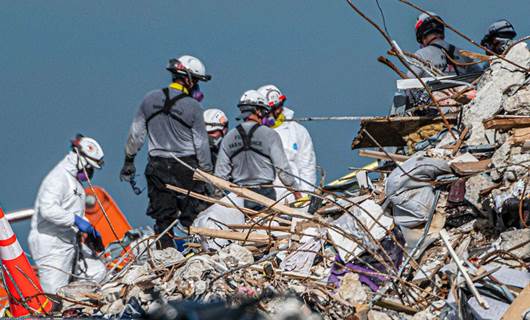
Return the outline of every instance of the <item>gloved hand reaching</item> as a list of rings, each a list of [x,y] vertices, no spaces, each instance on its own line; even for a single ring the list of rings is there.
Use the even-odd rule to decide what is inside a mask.
[[[75,215],[74,225],[75,224],[76,225],[80,232],[82,232],[94,237],[95,238],[100,238],[101,236],[99,232],[87,221],[83,218],[79,216]]]
[[[136,171],[136,169],[134,163],[134,157],[133,157],[126,155],[125,159],[124,164],[120,172],[120,180],[129,182],[134,178]]]

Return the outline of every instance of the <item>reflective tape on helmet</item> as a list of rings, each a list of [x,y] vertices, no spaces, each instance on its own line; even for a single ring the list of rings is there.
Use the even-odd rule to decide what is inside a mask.
[[[423,24],[424,20],[418,20],[415,26],[416,31],[418,28],[419,30],[419,27]]]

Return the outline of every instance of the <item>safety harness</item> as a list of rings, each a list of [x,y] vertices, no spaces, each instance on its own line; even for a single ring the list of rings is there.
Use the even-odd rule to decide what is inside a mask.
[[[268,159],[272,163],[270,156],[264,153],[256,148],[252,146],[252,138],[255,132],[260,126],[260,124],[256,123],[251,128],[247,134],[240,123],[236,128],[242,140],[243,146],[235,151],[229,158],[231,160],[236,156],[242,152],[252,151]]]
[[[444,47],[436,43],[431,43],[430,46],[433,46],[443,51],[446,55],[450,57],[452,60],[446,59],[448,64],[452,65],[454,67],[456,74],[456,75],[460,75],[457,66],[451,61],[456,59],[454,55],[456,48],[454,45],[450,44],[449,45],[449,49],[447,49]]]
[[[153,106],[160,109],[149,116],[146,120],[146,127],[149,132],[149,122],[155,117],[162,114],[168,116],[177,121],[185,127],[191,130],[192,126],[185,122],[183,119],[171,112],[172,107],[176,104],[176,102],[185,97],[190,96],[186,93],[182,93],[172,98],[169,97],[169,88],[165,88],[161,89],[164,94],[165,98],[164,105],[162,106]]]

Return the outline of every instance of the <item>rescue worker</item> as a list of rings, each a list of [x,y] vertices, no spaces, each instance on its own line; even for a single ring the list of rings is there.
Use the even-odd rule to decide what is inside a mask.
[[[482,71],[482,67],[476,64],[465,66],[458,65],[458,63],[468,63],[473,62],[473,60],[460,54],[460,49],[445,41],[445,25],[434,18],[442,19],[436,14],[431,12],[430,15],[424,13],[420,14],[415,26],[416,34],[416,41],[420,44],[421,48],[415,52],[418,57],[429,62],[438,69],[445,75],[460,75]],[[421,77],[429,77],[430,75],[424,70],[411,64],[411,68]],[[413,73],[409,71],[407,75],[410,78],[414,78]]]
[[[203,110],[199,102],[202,93],[197,89],[199,81],[209,81],[212,77],[206,74],[205,66],[200,60],[192,56],[184,55],[177,59],[171,59],[166,69],[171,73],[173,82],[167,87],[149,92],[145,97],[131,125],[125,150],[125,161],[119,177],[123,181],[129,181],[135,174],[134,158],[144,143],[145,137],[148,136],[148,162],[145,171],[148,188],[149,203],[146,214],[155,220],[154,231],[158,234],[164,232],[176,218],[185,227],[190,226],[198,212],[203,209],[204,203],[188,196],[178,195],[167,189],[165,185],[169,184],[204,194],[206,189],[204,183],[192,180],[193,172],[174,158],[176,157],[192,167],[209,172],[213,171],[208,138],[203,117]],[[173,240],[174,232],[171,230],[162,237],[157,245],[159,249],[176,246]]]
[[[276,199],[275,189],[271,186],[277,173],[279,178],[284,185],[296,189],[298,186],[294,178],[283,148],[281,140],[277,132],[265,125],[271,123],[270,108],[261,94],[255,90],[248,90],[242,96],[238,105],[243,122],[229,132],[222,141],[215,169],[215,175],[224,179],[229,180],[239,185],[247,187],[260,194],[274,200]],[[251,209],[260,210],[264,207],[251,201],[245,201],[244,206]],[[294,193],[296,200],[302,196],[298,191]]]
[[[500,55],[508,48],[517,34],[512,24],[508,21],[504,19],[496,21],[490,25],[487,32],[481,41],[481,45],[496,53]],[[491,53],[486,52],[487,56]]]
[[[279,88],[270,84],[260,87],[257,91],[263,95],[274,117],[274,122],[271,126],[279,135],[282,141],[283,148],[287,157],[291,170],[295,177],[301,191],[313,191],[316,180],[316,163],[315,154],[311,137],[306,128],[297,122],[293,121],[294,111],[284,106],[286,100],[286,96],[282,94]],[[288,191],[284,188],[277,188],[278,199],[282,198]],[[287,197],[287,202],[293,201]]]
[[[220,145],[224,137],[228,131],[228,126],[229,122],[225,114],[222,110],[215,108],[211,108],[204,111],[204,120],[209,138],[210,151],[211,153],[213,166],[215,166]]]
[[[88,239],[101,243],[101,236],[84,217],[85,205],[85,192],[82,182],[86,181],[94,173],[94,169],[100,169],[103,164],[103,151],[101,147],[94,139],[78,135],[72,142],[71,146],[72,150],[51,170],[41,183],[35,203],[35,213],[32,217],[28,243],[32,257],[36,264],[41,285],[46,293],[55,294],[59,288],[68,284],[71,280],[71,273],[99,282],[106,276],[106,267],[85,244],[78,243],[78,232],[86,234]]]

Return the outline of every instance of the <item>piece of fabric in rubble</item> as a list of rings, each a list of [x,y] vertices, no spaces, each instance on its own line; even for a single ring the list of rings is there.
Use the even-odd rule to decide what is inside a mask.
[[[235,208],[228,208],[218,204],[214,204],[199,214],[193,223],[193,227],[198,227],[221,230],[229,229],[225,225],[232,224],[244,224],[246,220],[242,212]],[[224,239],[201,237],[201,242],[205,250],[218,250],[228,245],[232,241]],[[244,199],[239,197],[233,193],[230,194],[219,200],[230,205],[234,204],[238,207],[244,207]]]
[[[365,247],[374,250],[378,249],[372,241],[372,237],[377,240],[381,240],[392,227],[393,219],[383,214],[383,209],[372,200],[367,200],[358,205],[352,207],[349,212],[344,214],[333,222],[334,225],[359,241],[363,244],[358,246],[358,243],[333,229],[328,229],[328,233],[330,238],[336,246],[338,253],[342,260],[349,261],[354,257],[365,251]],[[371,237],[367,235],[366,230],[370,231]],[[375,218],[379,223],[374,222]]]
[[[359,281],[369,287],[375,293],[383,283],[389,279],[389,278],[377,273],[387,274],[391,272],[387,267],[377,260],[369,253],[364,253],[357,258],[345,264],[338,254],[331,268],[330,274],[328,278],[328,283],[339,287],[341,278],[346,274],[350,272],[354,272],[359,274]],[[385,255],[380,248],[376,252],[388,265],[392,265],[397,269],[401,265],[403,258],[403,251],[390,236],[386,236],[380,243],[386,253]],[[393,233],[398,242],[403,246],[405,242],[403,236],[398,228],[394,228]]]
[[[435,198],[433,187],[431,183],[437,176],[451,172],[450,168],[447,162],[443,160],[433,159],[419,154],[404,162],[401,166],[393,170],[385,182],[385,193],[387,197],[384,204],[384,208],[391,203],[393,210],[394,222],[400,226],[411,227],[415,227],[425,223],[434,204]]]
[[[301,245],[286,257],[280,264],[280,268],[285,271],[293,271],[309,275],[315,259],[318,252],[322,250],[323,242],[322,238],[325,233],[325,229],[309,228],[303,231],[304,233],[314,235],[316,236],[303,236],[300,241]]]

